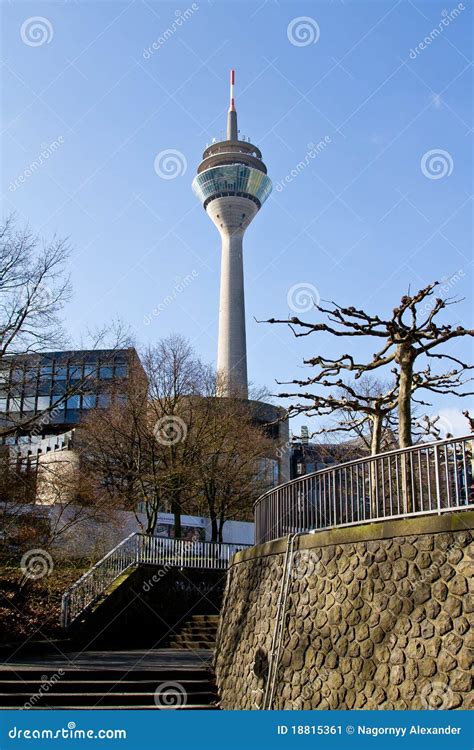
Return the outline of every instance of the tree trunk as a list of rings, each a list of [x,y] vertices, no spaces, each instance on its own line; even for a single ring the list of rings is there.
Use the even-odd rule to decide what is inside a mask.
[[[399,427],[399,443],[401,449],[412,446],[411,418],[411,406],[412,392],[413,370],[413,354],[411,345],[402,344],[398,346],[397,358],[400,369],[400,375],[398,405]]]
[[[223,529],[225,521],[225,517],[222,513],[219,520],[218,537],[218,539],[219,543],[223,543]]]
[[[218,526],[217,515],[214,509],[210,509],[211,531],[211,542],[218,542],[218,537],[219,531]]]
[[[398,404],[399,430],[399,442],[400,448],[409,448],[412,444],[411,419],[411,407],[414,353],[411,344],[399,344],[397,354],[397,361],[400,367],[400,374]],[[402,454],[401,459],[401,472],[403,503],[403,508],[405,513],[412,512],[414,505],[414,498],[412,495],[412,480],[409,457],[409,454]]]
[[[176,539],[180,539],[182,536],[181,513],[180,504],[174,499],[171,504],[171,511],[174,516],[174,535]]]
[[[376,519],[378,516],[378,478],[377,465],[375,461],[372,461],[370,465],[370,496],[371,518]],[[373,414],[372,419],[371,450],[371,456],[380,453],[381,447],[382,425],[382,416],[379,414]]]
[[[381,452],[382,426],[383,420],[381,414],[374,414],[372,417],[371,449],[371,455],[375,455]]]

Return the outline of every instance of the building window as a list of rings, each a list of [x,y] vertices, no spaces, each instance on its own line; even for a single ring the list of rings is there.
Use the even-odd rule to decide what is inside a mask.
[[[67,378],[67,367],[57,367],[55,371],[55,379],[58,380],[66,380]]]
[[[66,402],[66,408],[69,409],[79,409],[80,407],[80,396],[78,395],[73,395],[68,398]]]
[[[110,394],[99,394],[98,399],[98,407],[101,408],[107,408],[110,404],[111,399]]]
[[[0,412],[6,412],[7,403],[7,399],[5,398],[0,398]]]
[[[23,412],[33,412],[35,409],[35,397],[24,397],[23,400]]]
[[[113,378],[113,368],[109,366],[101,366],[99,371],[99,375],[101,379],[109,379]]]
[[[120,378],[124,378],[128,376],[128,366],[126,365],[117,365],[115,368],[115,377]]]
[[[10,397],[9,404],[9,411],[13,413],[20,412],[20,408],[21,400],[19,397]]]
[[[41,395],[43,396],[38,396],[37,401],[37,409],[38,411],[42,411],[47,410],[50,404],[50,400],[49,396]]]
[[[85,409],[94,409],[96,405],[96,395],[94,394],[87,394],[82,396],[82,408]]]
[[[82,368],[79,366],[70,366],[69,369],[69,378],[72,380],[77,379],[81,379],[82,377]]]

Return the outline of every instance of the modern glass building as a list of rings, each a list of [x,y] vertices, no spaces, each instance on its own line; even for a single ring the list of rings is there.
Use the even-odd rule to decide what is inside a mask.
[[[129,375],[131,366],[136,363],[141,367],[137,352],[131,348],[116,350],[81,350],[50,352],[12,356],[3,360],[0,367],[0,427],[18,427],[16,434],[6,437],[2,442],[10,443],[27,441],[33,436],[42,437],[63,432],[76,424],[92,409],[108,406],[112,398],[124,398],[121,389]]]

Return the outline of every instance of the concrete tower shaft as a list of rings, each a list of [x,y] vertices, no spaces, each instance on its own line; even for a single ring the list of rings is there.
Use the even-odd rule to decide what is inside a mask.
[[[227,140],[214,143],[206,148],[192,188],[221,235],[221,277],[217,368],[220,380],[220,393],[224,396],[237,395],[246,399],[248,392],[243,260],[243,234],[271,192],[271,184],[260,150],[248,141],[239,139],[234,96],[235,73],[231,70],[230,89],[230,102],[227,120]]]
[[[221,268],[217,370],[220,378],[219,387],[221,395],[238,395],[244,398],[248,396],[244,279],[243,268],[243,237],[246,229],[258,211],[257,205],[247,197],[219,197],[208,204],[207,212],[220,233],[221,239]]]

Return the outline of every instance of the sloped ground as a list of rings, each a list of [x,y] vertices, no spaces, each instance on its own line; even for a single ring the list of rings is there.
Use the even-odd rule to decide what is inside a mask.
[[[32,639],[57,638],[62,636],[59,620],[62,593],[90,567],[90,561],[68,562],[57,562],[51,572],[38,580],[30,580],[20,589],[22,574],[19,564],[15,564],[11,561],[2,561],[0,565],[0,646]]]

